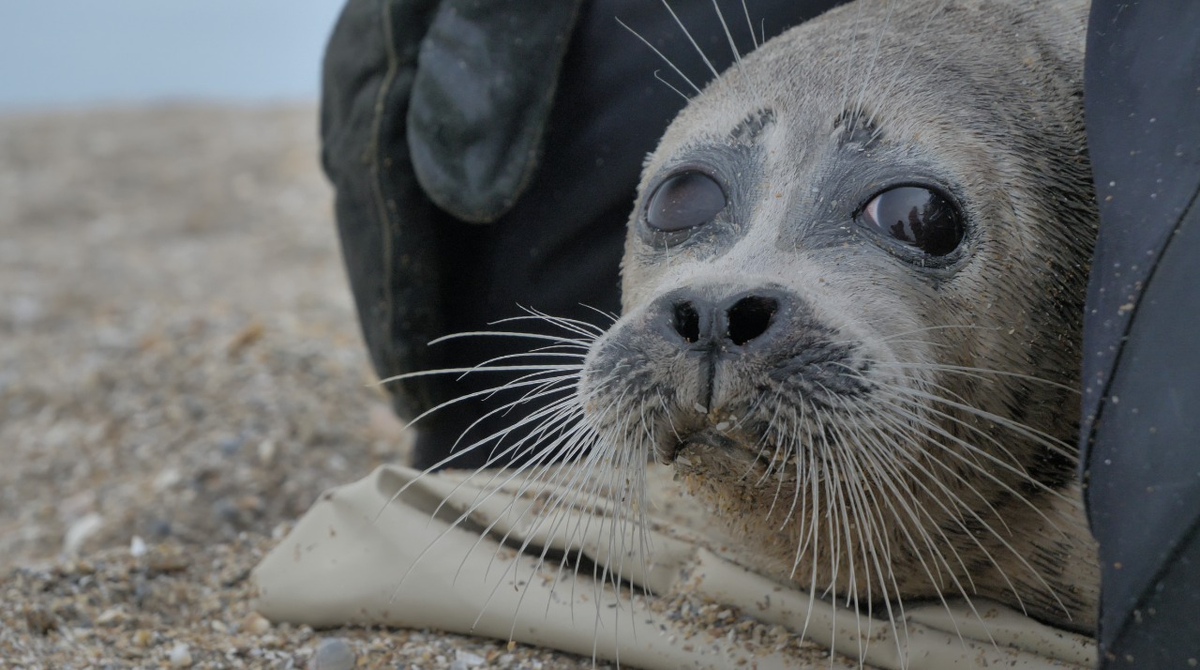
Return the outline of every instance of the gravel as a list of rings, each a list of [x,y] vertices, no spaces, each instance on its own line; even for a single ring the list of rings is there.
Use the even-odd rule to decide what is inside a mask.
[[[0,572],[0,668],[443,668],[450,667],[591,668],[591,660],[549,651],[436,632],[352,628],[327,631],[273,624],[252,612],[249,571],[323,489],[359,478],[381,463],[402,461],[411,439],[390,413],[365,357],[333,233],[330,190],[318,171],[315,110],[309,105],[239,108],[179,106],[0,116]]]

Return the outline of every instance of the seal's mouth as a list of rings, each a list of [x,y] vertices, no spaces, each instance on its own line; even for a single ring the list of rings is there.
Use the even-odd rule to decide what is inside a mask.
[[[761,441],[751,438],[751,436],[710,427],[684,436],[668,450],[666,461],[682,471],[745,470],[756,465],[766,466],[774,449],[763,450]]]
[[[731,436],[714,428],[709,428],[684,436],[675,446],[673,457],[676,459],[692,451],[725,450],[733,450],[740,449],[740,443]]]

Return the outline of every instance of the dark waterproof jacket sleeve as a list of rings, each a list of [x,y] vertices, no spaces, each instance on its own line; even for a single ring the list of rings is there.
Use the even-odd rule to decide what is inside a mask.
[[[1085,99],[1089,140],[1101,220],[1090,283],[1084,331],[1082,457],[1089,516],[1101,549],[1102,603],[1099,635],[1104,667],[1167,668],[1193,666],[1200,657],[1200,363],[1200,210],[1196,207],[1200,179],[1200,4],[1192,0],[1095,1],[1089,26]]]
[[[442,277],[446,269],[438,261],[439,225],[453,214],[472,221],[491,221],[514,202],[534,168],[561,61],[579,2],[504,0],[441,3],[436,0],[349,0],[332,34],[324,63],[321,114],[323,165],[336,190],[336,213],[343,254],[367,346],[380,377],[429,368],[426,342],[443,331]],[[419,378],[389,385],[399,413],[412,417],[433,405],[429,383]]]

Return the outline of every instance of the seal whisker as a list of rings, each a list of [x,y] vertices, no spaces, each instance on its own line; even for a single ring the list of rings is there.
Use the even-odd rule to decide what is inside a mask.
[[[411,427],[424,417],[442,408],[461,401],[475,397],[491,395],[498,390],[527,386],[544,385],[548,381],[539,379],[522,382],[515,380],[511,381],[497,387],[482,390],[441,403],[408,422],[407,426]],[[462,454],[470,451],[496,436],[494,435],[444,458],[423,471],[422,475],[437,470]],[[375,522],[387,507],[405,493],[416,480],[412,481],[399,488],[385,503],[375,517]],[[536,394],[537,398],[548,397],[555,392],[568,391],[570,386],[550,390]],[[493,410],[472,425],[473,426],[483,419],[507,410],[508,406],[504,406]],[[495,455],[483,467],[493,464],[501,457]],[[564,376],[559,380],[568,380],[579,377],[578,374]],[[556,380],[550,380],[551,384]],[[525,401],[513,401],[517,403]]]
[[[878,571],[879,551],[875,543],[878,538],[872,537],[874,528],[873,518],[862,510],[865,502],[861,487],[865,474],[859,460],[851,457],[847,450],[835,449],[832,453],[834,462],[840,462],[838,470],[845,475],[835,475],[835,479],[843,483],[848,490],[846,495],[838,496],[843,503],[841,511],[845,525],[844,537],[850,562],[849,581],[854,602],[848,603],[856,611],[855,622],[858,630],[859,658],[865,657],[870,643],[869,637],[865,640],[863,635],[858,573],[856,569],[854,546],[858,547],[861,573],[864,577],[866,615],[869,619],[873,614],[875,598],[871,573],[872,565]],[[885,585],[880,574],[884,602],[888,601]],[[890,552],[884,540],[883,554],[890,560]],[[843,433],[835,426],[833,432],[844,437]]]
[[[631,33],[656,54],[698,94],[702,90],[689,78],[668,58],[658,49],[639,33],[623,22],[620,18],[615,18],[616,22]],[[687,101],[691,99],[679,92]],[[668,84],[674,90],[678,91],[675,87]]]
[[[713,75],[713,81],[720,79],[721,75],[695,40],[691,33],[680,19],[667,0],[661,0],[661,4],[664,6],[689,42]]]
[[[900,338],[921,333],[928,333],[936,331],[955,330],[971,330],[996,331],[1000,328],[989,326],[981,326],[977,324],[939,324],[929,326],[899,331],[885,334],[880,337],[881,341],[886,342],[893,342]],[[928,341],[920,340],[921,344],[931,344]]]
[[[926,471],[928,478],[953,502],[1012,555],[1041,585],[1058,603],[1062,610],[1069,615],[1070,609],[1060,600],[1056,591],[1022,554],[1015,549],[1002,533],[984,520],[974,509],[946,487],[944,483]],[[929,496],[931,502],[947,513],[951,521],[963,531],[963,536],[971,540],[997,570],[997,574],[1004,580],[1022,608],[1026,608],[1019,591],[1009,578],[1003,567],[992,554],[966,525],[961,516],[952,512],[917,478],[912,478]],[[1009,492],[1016,498],[1024,502],[1051,527],[1063,533],[1045,513],[1024,496],[1010,488]],[[881,413],[878,418],[884,421],[893,421],[892,417]],[[942,447],[936,440],[930,440],[929,444]],[[1002,518],[997,515],[1001,522],[1010,533]],[[935,463],[945,467],[939,460],[933,459]],[[908,456],[903,452],[898,452],[903,456]]]
[[[514,471],[504,471],[509,475],[497,485],[494,478],[484,485],[462,516],[469,517],[485,502],[513,482],[521,478],[512,499],[492,523],[480,534],[481,538],[490,533],[500,519],[511,512],[517,501],[529,493],[535,486],[541,491],[545,490],[542,485],[550,485],[549,503],[543,507],[543,512],[536,514],[520,547],[523,553],[531,543],[538,530],[546,523],[556,526],[559,522],[558,508],[560,504],[573,508],[574,503],[554,490],[559,483],[552,474],[555,461],[553,457],[564,444],[568,449],[577,452],[589,446],[583,422],[569,423],[578,419],[578,413],[554,416],[546,423],[558,424],[546,428],[555,430],[560,434],[542,450],[539,457],[520,465]],[[509,529],[500,539],[500,545],[506,544],[513,531]],[[549,547],[544,547],[537,564],[541,564]],[[525,508],[517,520],[521,520],[528,514],[530,508]],[[489,572],[495,558],[486,567]],[[583,439],[578,438],[580,434],[586,435]]]
[[[474,499],[468,506],[468,514],[501,489],[532,468],[551,465],[557,455],[573,455],[559,450],[559,446],[565,439],[561,437],[534,449],[533,445],[556,429],[561,429],[571,421],[577,421],[581,411],[568,396],[533,413],[506,431],[521,427],[528,423],[538,422],[537,427],[498,454],[493,452],[488,462],[476,470],[476,474],[487,470],[494,461],[504,459],[511,451],[530,457],[512,468],[495,470]],[[475,443],[468,450],[496,439],[502,439],[507,433],[498,432]],[[465,482],[455,485],[454,491],[458,490]],[[526,490],[518,488],[518,492],[522,493]]]
[[[535,333],[527,333],[511,331],[469,331],[445,335],[431,340],[429,344],[434,345],[449,341],[471,337],[495,337],[519,339],[530,339],[547,341],[566,346],[573,346],[577,348],[587,349],[595,338],[586,339],[575,339],[559,336]]]
[[[559,481],[562,470],[555,471],[555,476],[547,479],[546,474],[550,465],[548,461],[541,463],[541,469],[522,482],[517,493],[517,498],[521,497],[537,482],[550,483],[562,489],[575,490],[580,483],[585,494],[585,505],[595,505],[600,491],[600,480],[595,478],[591,465],[598,462],[595,456],[598,451],[593,451],[586,445],[575,450],[587,452],[585,460],[589,467],[582,469],[575,469],[566,481]],[[563,494],[555,493],[535,519],[534,524],[520,550],[525,553],[539,527],[548,522],[552,524],[549,535],[556,535],[555,529],[570,520],[572,510],[578,509],[578,504]],[[581,423],[560,438],[559,443],[565,441],[575,444],[595,442],[596,434]],[[597,589],[607,580],[619,585],[623,578],[622,568],[618,568],[613,577],[607,575],[614,575],[606,564],[598,578]],[[585,524],[582,531],[577,524],[567,537],[567,547],[575,546],[574,538],[587,533],[595,515],[585,515]],[[567,550],[561,560],[555,578],[555,584],[571,552]],[[533,570],[544,563],[549,547],[543,547]],[[558,449],[555,444],[542,450],[542,454],[551,454]],[[614,527],[624,517],[610,520]],[[600,517],[601,523],[609,523],[609,517]],[[582,431],[585,439],[578,439],[576,435]],[[609,473],[615,473],[620,468],[610,468]],[[507,532],[501,542],[505,542],[509,536]],[[623,545],[615,550],[623,553]],[[579,565],[577,561],[574,566],[577,573]],[[610,482],[609,489],[617,489]],[[529,513],[527,508],[521,515]],[[624,494],[616,495],[619,500]],[[524,593],[518,601],[523,601]],[[610,542],[614,539],[609,533]],[[525,470],[524,465],[518,472]]]
[[[890,461],[893,468],[888,479],[889,487],[896,491],[893,481],[904,481],[916,486],[931,499],[935,505],[961,527],[962,512],[946,507],[939,494],[978,519],[978,515],[953,491],[932,472],[914,453],[901,449],[886,450],[881,446],[879,451],[881,456],[886,453],[890,457],[898,457],[907,463],[908,468],[896,461]],[[925,507],[918,507],[927,522],[933,526],[954,555],[971,587],[975,588],[969,567],[942,528],[942,524]],[[909,433],[910,427],[902,424],[893,424],[894,436],[919,453],[920,449],[917,436]],[[930,459],[950,475],[964,484],[984,500],[987,507],[999,517],[997,512],[975,487],[939,460]],[[947,568],[949,577],[954,575],[953,571],[930,535],[926,535],[927,546],[939,557]],[[916,474],[922,475],[939,490],[934,492],[920,477],[914,477],[908,467],[916,468]],[[919,532],[928,533],[924,523],[914,516]],[[880,412],[876,418],[887,423],[892,422],[892,418]],[[900,497],[900,501],[907,507],[906,498]]]
[[[619,315],[605,311],[599,308],[581,302],[581,306],[593,312],[602,317],[607,321],[609,326],[611,326],[619,320]],[[595,327],[600,330],[598,326]],[[588,323],[586,322],[581,322],[582,323]]]
[[[892,478],[882,479],[893,491],[908,515],[916,522],[915,526],[924,536],[924,540],[931,553],[946,567],[945,577],[949,579],[980,621],[985,621],[971,601],[970,593],[979,593],[969,567],[938,521],[924,507],[917,507],[943,540],[952,553],[970,587],[969,591],[950,566],[941,549],[927,533],[926,525],[918,519],[902,493],[896,490]],[[997,569],[998,573],[1011,589],[1015,588],[1006,573],[989,551],[971,532],[962,519],[961,515],[947,508],[935,493],[920,478],[906,477],[898,480],[913,483],[924,492],[931,503],[947,514],[949,519],[967,536],[971,538],[981,552]],[[943,495],[963,509],[982,526],[994,534],[997,533],[953,492],[934,476],[910,455],[901,450],[900,454],[921,470],[941,491]],[[949,613],[949,606],[943,595],[940,580],[935,578],[921,554],[919,547],[912,542],[912,537],[907,532],[906,524],[900,522],[899,527],[904,530],[910,544],[932,584],[939,587],[935,591]],[[1020,602],[1021,595],[1014,590],[1014,594]],[[879,418],[889,419],[881,413]],[[961,635],[955,623],[955,630]],[[943,575],[939,568],[938,574]]]
[[[1052,495],[1062,495],[1053,489],[1041,485],[1026,473],[992,457],[988,452],[947,432],[936,424],[916,417],[899,405],[891,405],[895,411],[913,417],[933,433],[951,441],[968,451],[968,454],[962,454],[933,438],[921,443],[936,447],[944,453],[972,469],[1036,513],[1052,528],[1061,533],[1066,532],[1057,526],[1045,513],[1026,496],[990,472],[969,455],[981,456],[1018,476],[1025,482],[1040,489],[1044,493]],[[937,464],[961,482],[968,483],[960,474],[950,469],[948,465],[934,458]],[[972,486],[968,484],[976,494],[986,501],[985,496]],[[882,420],[895,421],[890,417],[881,417]],[[992,511],[1004,522],[998,511]],[[891,400],[906,402],[898,397]],[[921,409],[929,409],[923,406],[917,406]],[[936,414],[936,410],[929,410]]]
[[[887,458],[891,452],[878,442],[877,434],[854,427],[860,438],[879,447],[876,451],[869,451],[864,454],[878,475],[874,480],[892,493],[891,497],[882,498],[886,505],[878,505],[876,509],[888,509],[898,522],[896,526],[907,541],[908,548],[913,552],[923,572],[936,587],[937,598],[949,614],[950,608],[943,593],[944,580],[949,580],[958,592],[966,596],[967,590],[959,580],[949,562],[929,531],[927,524],[934,529],[951,552],[963,571],[973,592],[975,588],[967,565],[941,526],[925,507],[909,505],[910,492],[901,491],[895,482],[910,480],[901,465]],[[913,531],[917,532],[923,545],[928,549],[930,559],[934,561],[932,568],[913,535]],[[895,573],[891,571],[897,599],[903,609],[900,586],[895,580]],[[901,516],[896,504],[902,508],[905,516]]]
[[[582,467],[573,469],[570,476],[564,478],[561,474],[550,482],[557,490],[570,491],[580,489],[583,501],[580,508],[599,508],[603,481],[595,473],[596,467],[604,467],[603,462],[606,456],[603,449],[585,449]],[[553,499],[550,505],[554,519],[552,531],[570,518],[571,510],[576,509],[576,503]],[[574,543],[574,538],[587,536],[593,520],[592,515],[585,515],[582,528],[577,524],[571,529],[567,541],[568,546]],[[560,560],[554,576],[554,585],[559,581],[571,552],[565,552]],[[577,577],[581,562],[575,560],[572,570]],[[601,410],[601,415],[606,416],[616,404]],[[589,431],[590,439],[595,440],[601,439],[594,431]],[[574,589],[577,581],[573,581],[571,596],[574,599]],[[596,587],[601,588],[604,582],[598,582]],[[538,516],[547,516],[544,511]],[[601,524],[606,522],[601,518]]]
[[[806,465],[812,465],[810,460],[812,448],[811,434],[807,435],[809,442],[807,447],[800,444],[797,436],[803,434],[798,431],[794,432],[789,431],[785,432],[782,428],[778,428],[773,438],[778,442],[787,444],[785,458],[794,462],[797,472],[796,476],[797,482],[796,491],[793,495],[791,505],[778,530],[783,530],[783,526],[791,519],[796,511],[797,503],[802,504],[798,517],[803,525],[808,522],[808,517],[805,513],[808,499],[799,494],[805,488],[807,479],[812,477],[815,469],[811,467],[804,467],[804,475],[805,481],[800,481],[800,458],[802,453],[806,460]],[[798,410],[800,415],[796,425],[805,425],[804,405],[799,405]],[[781,394],[776,391],[776,416],[782,404],[778,399]],[[804,537],[803,527],[799,537]],[[781,479],[784,472],[781,468]]]
[[[914,370],[953,373],[989,382],[994,377],[1004,377],[1041,384],[1071,393],[1076,395],[1080,394],[1079,389],[1059,382],[1023,373],[971,366],[964,366],[935,363],[910,363],[894,361],[882,362],[878,360],[871,363],[885,369],[902,370]]]
[[[720,7],[717,0],[712,0],[712,5],[727,39],[736,64],[740,65],[742,62],[742,55],[736,44],[728,24]],[[747,82],[750,86],[753,99],[763,99],[756,80],[752,77],[747,77]],[[745,5],[743,0],[743,9],[745,9]],[[736,85],[741,85],[739,80]]]
[[[883,44],[882,35],[887,33],[897,2],[888,2],[882,25],[878,30],[879,37],[876,41],[871,55],[868,59],[866,75],[860,78],[862,83],[852,109],[852,118],[856,119],[863,115],[864,107],[864,99],[869,89],[868,85],[879,61],[879,52]],[[876,125],[875,133],[879,129]]]
[[[426,547],[420,552],[401,578],[396,590],[397,593],[400,587],[408,576],[420,561],[436,546],[439,541],[455,528],[472,516],[478,507],[493,495],[499,491],[503,484],[493,487],[491,491],[483,495],[482,499],[477,495],[476,499],[456,519],[449,523],[448,527],[443,531]],[[530,462],[519,466],[513,470],[505,471],[508,476],[504,481],[510,482],[521,474],[535,462]],[[473,547],[472,551],[495,524],[499,522],[499,515],[480,535],[479,539]],[[389,505],[411,485],[411,482],[402,487],[385,505]],[[441,509],[446,502],[444,499],[430,515],[431,520],[437,515],[437,511]],[[465,482],[455,485],[454,490],[457,491]],[[542,454],[551,453],[551,449],[543,449]],[[515,500],[509,503],[509,508],[515,504]],[[421,474],[428,474],[428,470]],[[565,404],[569,401],[561,401]],[[496,473],[493,478],[500,474]]]
[[[749,34],[752,40],[753,48],[755,51],[760,46],[760,42],[756,36],[752,21],[746,0],[742,0],[741,5],[744,16],[747,22],[747,26],[749,30]]]
[[[857,436],[856,443],[873,445],[877,448],[863,451],[864,462],[870,469],[873,482],[880,488],[890,491],[891,497],[876,494],[875,487],[862,487],[879,515],[886,509],[897,522],[896,526],[912,551],[921,569],[933,585],[938,586],[935,595],[949,614],[950,606],[942,592],[943,579],[949,578],[959,592],[965,595],[967,591],[958,580],[945,557],[926,526],[926,521],[932,525],[950,549],[969,580],[970,576],[965,563],[927,509],[909,505],[909,495],[898,488],[896,482],[906,480],[902,466],[889,458],[892,452],[879,442],[882,433],[867,430],[855,423],[848,426]],[[908,633],[901,588],[891,564],[890,543],[883,531],[884,524],[881,520],[875,530],[887,543],[887,579],[891,581],[893,592],[904,624],[904,635],[907,640]],[[923,543],[934,563],[932,567],[921,549]],[[920,537],[920,544],[913,536],[914,529]],[[889,617],[896,628],[889,604]],[[903,508],[904,517],[896,506],[898,504]],[[956,633],[962,638],[955,622]]]
[[[685,93],[661,75],[661,70],[653,70],[652,76],[673,91],[686,101],[690,101],[690,98]]]
[[[924,439],[914,431],[912,426],[894,422],[890,417],[879,416],[878,419],[893,423],[893,428],[898,431],[896,436],[903,439],[911,447],[911,452],[902,450],[897,452],[900,457],[908,461],[918,472],[937,484],[950,499],[965,508],[971,508],[957,495],[952,493],[946,485],[940,481],[922,460],[917,458],[918,454],[928,455],[928,450],[921,447],[925,443],[935,444],[936,440]],[[929,459],[948,476],[957,481],[977,497],[984,508],[997,518],[1007,531],[1008,527],[1002,516],[985,494],[973,483],[940,459]],[[893,405],[889,407],[897,414],[919,425],[923,425],[923,420],[907,408]],[[978,468],[978,464],[965,459],[961,459],[971,468]],[[902,430],[908,430],[908,434],[898,434]],[[942,444],[937,446],[944,448]],[[1014,491],[1014,495],[1020,495]]]
[[[1018,457],[1006,446],[996,438],[977,426],[947,412],[930,407],[920,400],[942,404],[984,420],[998,427],[1010,430],[1044,448],[1048,449],[1068,460],[1074,460],[1072,454],[1063,451],[1064,446],[1052,437],[1014,422],[996,421],[999,417],[986,411],[933,394],[902,386],[874,380],[881,392],[886,392],[890,399],[946,420],[971,432],[990,443],[1013,463],[1006,463],[988,451],[954,436],[932,423],[925,422],[929,428],[937,428],[943,436],[954,440],[974,455],[982,457],[1019,476],[1028,479],[1028,473]]]
[[[577,370],[581,367],[578,363],[569,365],[514,365],[506,366],[445,368],[400,374],[383,379],[378,382],[380,385],[393,382],[428,376],[451,374],[458,374],[478,372],[503,372],[526,371]]]
[[[855,73],[852,68],[860,66],[858,54],[860,40],[854,39],[862,34],[861,24],[864,18],[864,9],[867,2],[860,2],[855,4],[855,12],[853,17],[850,21],[850,38],[848,48],[851,53],[851,57],[846,59],[842,64],[846,69],[836,78],[840,84],[841,100],[837,110],[845,110],[849,107],[853,95],[851,89],[845,84],[856,80]]]
[[[741,53],[736,44],[731,33],[722,11],[716,0],[712,0],[712,5],[727,39],[734,59],[737,64],[741,64],[742,60]]]
[[[794,579],[802,558],[810,549],[815,555],[817,538],[815,534],[818,527],[817,518],[818,510],[816,506],[816,469],[814,465],[814,454],[812,449],[796,447],[794,457],[794,461],[797,474],[797,487],[793,497],[792,509],[799,505],[800,509],[796,517],[800,523],[797,535],[799,544],[793,560],[790,577]],[[776,532],[782,532],[786,526],[780,525]],[[801,458],[803,458],[803,478],[800,473],[801,467]]]
[[[591,341],[604,334],[605,329],[593,323],[584,320],[548,314],[535,308],[521,306],[527,315],[510,317],[495,321],[488,325],[497,325],[511,322],[531,320],[544,322],[578,334]],[[580,305],[591,310],[604,317],[611,323],[616,321],[615,316],[585,304]]]
[[[775,439],[775,450],[768,463],[780,462],[785,465],[777,469],[777,480],[776,490],[769,508],[764,518],[769,521],[774,511],[783,487],[786,471],[786,464],[791,460],[792,448],[792,439]],[[783,404],[779,400],[780,393],[776,390],[773,404],[775,408],[771,418],[766,424],[770,427],[775,427],[779,412]],[[755,446],[754,451],[760,451],[761,447],[772,434],[770,428],[765,430]],[[768,469],[764,473],[756,485],[763,484],[772,472]],[[793,507],[785,517],[782,523],[786,524],[791,517],[794,506],[793,498]]]
[[[898,66],[893,69],[894,73],[890,81],[885,86],[883,96],[885,97],[891,94],[897,84],[902,78],[902,73],[907,72],[906,67],[912,55],[918,51],[915,47],[905,51],[903,57]],[[940,4],[927,14],[925,22],[913,35],[916,36],[928,34],[931,25],[934,18],[943,13],[948,5],[950,0],[943,0]]]
[[[1041,447],[1070,462],[1075,462],[1077,458],[1068,445],[1053,436],[979,408],[916,389],[896,387],[889,390],[898,396],[902,396],[915,404],[918,399],[947,406],[986,421],[994,425],[1008,430],[1027,439]],[[1017,459],[994,438],[975,426],[946,412],[930,409],[932,413],[954,422],[990,441],[1005,452],[1008,457]]]
[[[828,533],[829,549],[832,553],[830,567],[831,575],[837,575],[842,564],[842,546],[839,540],[841,528],[841,518],[837,512],[843,501],[836,489],[837,473],[833,463],[831,463],[833,446],[829,443],[828,434],[823,430],[819,435],[823,447],[819,451],[822,460],[821,465],[826,476],[821,480],[824,484],[823,488],[825,517],[828,522],[826,526]],[[833,580],[822,593],[822,597],[829,597],[833,588]]]
[[[814,605],[817,595],[818,563],[815,557],[819,555],[820,543],[820,535],[816,517],[819,497],[818,484],[813,465],[815,461],[815,450],[810,448],[804,450],[808,466],[807,471],[815,474],[807,479],[809,483],[808,491],[812,505],[811,522],[808,527],[800,551],[796,554],[791,572],[793,579],[796,570],[800,565],[803,549],[811,544],[814,560],[810,560],[810,576],[808,588],[809,600],[806,617],[801,630],[800,637],[804,638],[811,620]],[[810,447],[814,446],[810,440]]]

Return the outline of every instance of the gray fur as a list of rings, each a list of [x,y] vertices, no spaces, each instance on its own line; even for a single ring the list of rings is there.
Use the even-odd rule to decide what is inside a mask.
[[[1008,603],[1044,620],[1087,632],[1094,626],[1098,584],[1095,547],[1086,526],[1075,471],[1081,321],[1086,271],[1096,224],[1082,118],[1082,66],[1087,2],[1004,0],[863,1],[834,10],[769,42],[716,80],[679,115],[646,165],[623,264],[623,317],[590,346],[577,396],[601,448],[629,451],[609,458],[635,467],[640,453],[670,461],[712,513],[746,538],[764,573],[878,612],[903,599],[982,596]],[[942,267],[916,267],[854,223],[854,214],[881,185],[913,178],[942,184],[968,211],[968,233],[961,249]],[[765,287],[795,296],[776,317],[788,331],[763,349],[707,358],[716,371],[707,387],[697,367],[700,354],[663,342],[663,297],[682,290],[715,302]],[[669,239],[646,228],[643,201],[665,174],[693,164],[717,173],[731,201],[725,212],[702,231]]]

